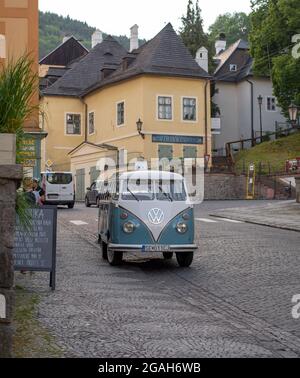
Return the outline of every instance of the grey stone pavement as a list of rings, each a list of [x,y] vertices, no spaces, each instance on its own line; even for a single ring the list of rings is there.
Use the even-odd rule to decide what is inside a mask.
[[[16,283],[41,296],[38,320],[55,338],[57,345],[61,347],[66,357],[100,357],[104,358],[137,357],[196,357],[300,357],[300,321],[292,318],[292,297],[300,292],[300,272],[299,233],[269,228],[241,222],[235,223],[222,219],[210,218],[209,213],[217,208],[254,206],[254,203],[238,202],[213,202],[204,204],[196,209],[198,253],[191,268],[181,270],[174,261],[167,262],[159,258],[149,258],[137,261],[135,257],[128,258],[121,267],[113,268],[101,259],[100,249],[96,242],[97,208],[86,209],[78,204],[74,210],[60,209],[58,232],[57,289],[53,294],[47,287],[48,274],[38,273],[32,275],[16,275]],[[77,220],[84,223],[80,227],[70,223]]]
[[[242,221],[277,228],[289,230],[300,231],[300,204],[293,201],[278,202],[274,201],[273,203],[248,207],[230,208],[215,211],[210,214],[212,216]]]

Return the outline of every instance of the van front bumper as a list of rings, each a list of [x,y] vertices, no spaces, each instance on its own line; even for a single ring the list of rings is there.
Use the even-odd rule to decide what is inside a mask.
[[[134,245],[109,244],[108,247],[109,251],[128,253],[162,253],[166,252],[183,253],[194,252],[198,249],[197,245],[191,244],[193,245],[176,245],[160,246],[152,245],[154,246]],[[152,247],[149,250],[148,247]]]

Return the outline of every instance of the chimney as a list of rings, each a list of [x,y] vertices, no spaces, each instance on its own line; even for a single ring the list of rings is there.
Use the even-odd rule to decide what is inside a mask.
[[[219,55],[221,52],[226,50],[226,35],[223,33],[221,33],[218,40],[216,41],[215,46],[216,51],[216,55]]]
[[[66,35],[63,37],[63,41],[61,42],[65,43],[68,39],[69,40],[71,36],[70,35]]]
[[[93,48],[97,45],[103,42],[103,35],[101,31],[99,30],[97,30],[93,33],[92,38],[92,48]]]
[[[134,50],[139,48],[138,30],[139,29],[138,25],[135,24],[135,25],[131,27],[130,32],[131,30],[130,45],[130,52],[132,52]]]
[[[195,59],[198,65],[206,72],[208,72],[208,50],[204,47],[200,47],[202,48],[199,48],[196,54],[196,58]]]

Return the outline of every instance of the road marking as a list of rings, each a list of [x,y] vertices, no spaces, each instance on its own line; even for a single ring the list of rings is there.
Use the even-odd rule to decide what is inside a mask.
[[[77,226],[88,225],[88,223],[81,221],[71,221],[69,222]]]
[[[245,222],[230,219],[224,218],[221,219],[221,220],[226,222],[238,224],[242,224]]]
[[[217,221],[211,219],[205,218],[196,218],[197,221],[208,223],[217,223]]]

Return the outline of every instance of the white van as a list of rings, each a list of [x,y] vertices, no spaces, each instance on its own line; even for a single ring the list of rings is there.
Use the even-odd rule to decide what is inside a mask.
[[[75,188],[73,176],[71,172],[42,172],[41,175],[43,189],[45,189],[45,204],[50,205],[66,205],[70,209],[74,208],[75,200]]]

